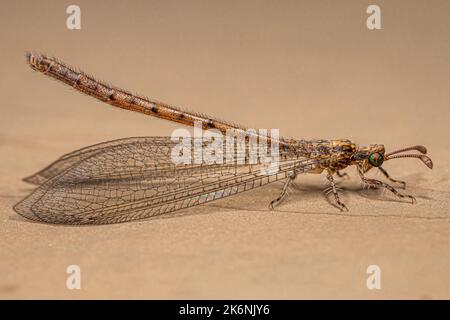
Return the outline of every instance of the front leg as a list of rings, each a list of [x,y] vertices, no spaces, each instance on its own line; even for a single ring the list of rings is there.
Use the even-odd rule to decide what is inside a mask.
[[[395,183],[400,183],[402,185],[402,189],[406,189],[406,182],[404,181],[396,180],[390,177],[390,176],[386,170],[381,167],[378,167],[378,168],[383,174],[387,179]]]
[[[345,204],[341,202],[337,190],[332,173],[329,169],[327,172],[327,178],[330,184],[331,190],[334,196],[335,200],[339,207],[341,211],[348,211],[348,209]]]
[[[400,198],[408,198],[410,199],[412,204],[416,204],[416,198],[411,195],[405,195],[399,192],[393,187],[381,181],[375,179],[367,178],[364,175],[362,168],[358,167],[358,172],[363,182],[367,184],[370,187],[379,188],[383,188],[390,191],[395,195]]]

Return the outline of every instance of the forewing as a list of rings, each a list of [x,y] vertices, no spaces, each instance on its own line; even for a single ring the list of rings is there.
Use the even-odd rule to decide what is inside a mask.
[[[141,142],[145,143],[150,142],[156,144],[173,144],[169,137],[132,137],[130,138],[126,138],[114,140],[93,145],[80,149],[64,155],[40,171],[30,176],[23,179],[24,181],[32,184],[39,185],[59,174],[63,172],[75,164],[93,155],[111,147],[115,147],[121,145],[135,144]]]
[[[297,167],[304,171],[314,169],[315,164],[313,160],[293,158],[281,161],[278,168],[267,171],[263,165],[207,164],[174,164],[171,160],[171,153],[174,143],[169,143],[170,138],[162,137],[144,138],[99,148],[88,156],[83,157],[60,173],[47,180],[34,191],[31,195],[15,206],[15,211],[28,218],[51,223],[76,224],[98,224],[122,222],[151,217],[215,200],[286,178],[290,171]]]

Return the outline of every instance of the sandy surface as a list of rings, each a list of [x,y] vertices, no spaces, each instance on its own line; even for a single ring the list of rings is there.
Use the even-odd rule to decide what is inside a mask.
[[[347,1],[344,7],[334,1],[234,2],[137,2],[123,5],[118,1],[77,1],[82,9],[82,30],[70,31],[65,28],[65,3],[48,1],[32,4],[23,0],[3,4],[0,16],[0,38],[7,48],[2,51],[0,87],[2,95],[0,125],[0,298],[192,298],[289,298],[398,298],[427,299],[450,298],[450,143],[448,130],[450,89],[449,1],[377,1],[382,9],[382,31],[369,32],[365,27],[365,1]],[[427,145],[436,167],[431,171],[414,158],[389,162],[384,167],[396,178],[408,181],[407,192],[417,196],[418,203],[414,206],[377,191],[361,190],[353,168],[347,170],[352,179],[341,182],[346,189],[343,199],[351,211],[343,214],[330,205],[321,193],[325,177],[314,175],[298,178],[299,189],[274,211],[268,211],[267,204],[280,193],[281,183],[181,212],[177,216],[115,225],[79,227],[47,225],[28,221],[14,213],[11,207],[33,189],[20,179],[35,172],[61,155],[84,146],[121,137],[169,135],[177,125],[109,107],[29,70],[23,59],[25,49],[48,53],[110,82],[166,102],[258,128],[279,128],[282,135],[300,138],[348,138],[363,144],[384,143],[388,149],[417,144]],[[81,266],[82,290],[66,289],[66,266],[74,264]],[[376,264],[382,269],[382,290],[366,289],[366,267]]]

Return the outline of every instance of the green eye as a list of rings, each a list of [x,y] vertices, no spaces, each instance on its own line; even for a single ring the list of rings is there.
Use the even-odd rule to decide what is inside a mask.
[[[381,166],[383,162],[384,161],[383,156],[381,153],[375,152],[370,155],[368,159],[369,162],[372,166],[377,167]]]

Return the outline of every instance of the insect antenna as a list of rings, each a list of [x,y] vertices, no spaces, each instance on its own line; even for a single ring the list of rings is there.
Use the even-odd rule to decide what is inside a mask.
[[[386,160],[388,160],[398,158],[417,158],[421,160],[428,168],[432,169],[433,167],[433,163],[431,159],[427,156],[422,154],[404,154],[402,155],[386,156]]]
[[[394,151],[386,154],[385,156],[388,157],[395,154],[407,151],[414,150],[418,151],[423,154],[426,154],[427,152],[427,148],[421,145],[416,145],[414,146],[413,146],[397,150]]]

